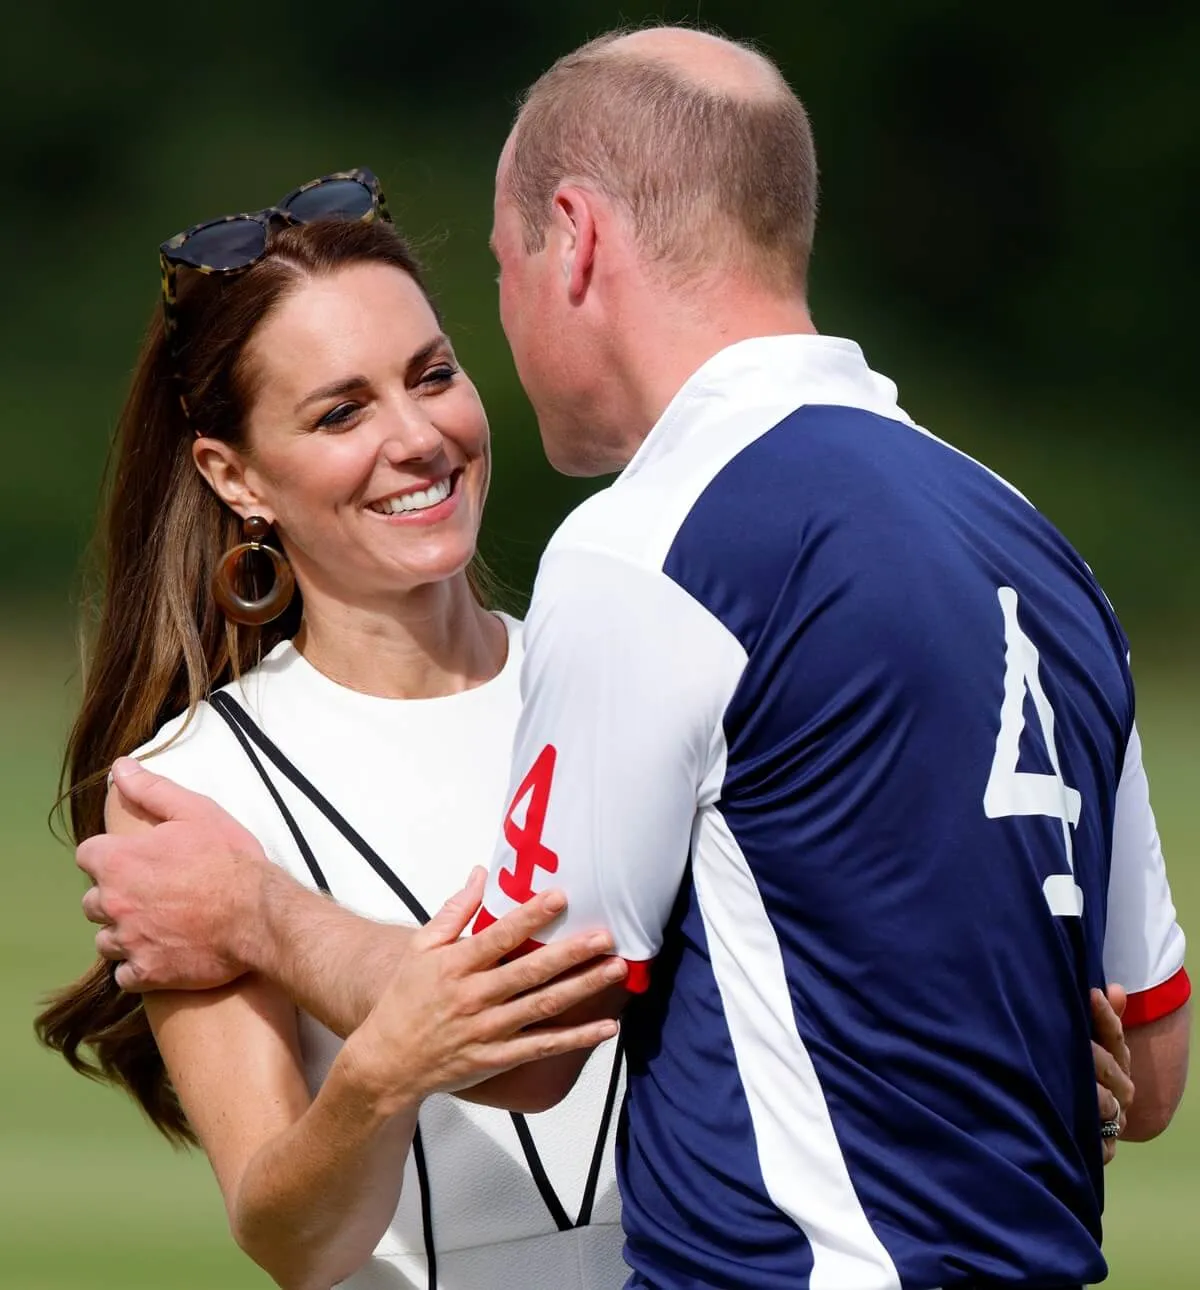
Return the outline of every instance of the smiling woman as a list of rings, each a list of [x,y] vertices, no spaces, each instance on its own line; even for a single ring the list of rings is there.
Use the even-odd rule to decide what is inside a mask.
[[[103,609],[66,765],[74,838],[147,827],[104,778],[115,757],[130,751],[223,806],[296,878],[381,921],[422,922],[466,881],[446,858],[487,853],[501,815],[519,699],[521,624],[486,607],[474,555],[490,474],[489,426],[476,389],[459,365],[406,246],[386,218],[376,189],[371,207],[258,233],[240,227],[236,265],[164,276],[167,310],[152,322],[118,432],[105,533]],[[563,1106],[530,1123],[444,1094],[437,1052],[414,1054],[412,1083],[387,1117],[371,1113],[349,1048],[318,1020],[257,978],[197,994],[126,995],[100,962],[42,1014],[39,1033],[77,1068],[125,1086],[169,1139],[201,1142],[213,1163],[237,1242],[284,1287],[534,1287],[615,1290],[625,1279],[611,1141],[622,1059],[611,1041]],[[266,549],[296,584],[272,595],[253,585]],[[609,1022],[560,1028],[562,1050],[592,1046],[613,1030]],[[499,1068],[486,1044],[468,1059],[479,1079]],[[241,583],[215,601],[209,586],[230,578]],[[209,246],[230,220],[200,227]],[[163,249],[182,256],[187,234]]]

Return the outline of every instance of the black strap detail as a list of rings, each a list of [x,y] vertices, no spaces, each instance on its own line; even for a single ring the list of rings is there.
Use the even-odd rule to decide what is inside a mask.
[[[614,1059],[598,1136],[594,1149],[582,1201],[575,1226],[582,1227],[590,1224],[606,1144],[613,1113],[620,1076],[625,1057],[622,1038],[618,1037],[615,1047]]]
[[[427,1261],[427,1276],[428,1290],[437,1290],[438,1282],[436,1251],[434,1240],[431,1192],[426,1158],[419,1124],[414,1130],[412,1148],[419,1186],[423,1235]]]
[[[289,809],[279,793],[272,779],[266,773],[236,718],[229,710],[227,704],[242,710],[225,695],[219,692],[209,697],[209,702],[227,724],[261,778],[285,822],[319,890],[328,895],[330,891],[328,883],[308,843]]]
[[[333,824],[422,925],[430,921],[430,914],[386,863],[312,783],[298,770],[241,706],[229,694],[219,691],[209,696],[209,702],[230,725],[272,795],[322,891],[330,891],[306,841],[266,771],[248,745],[247,737],[254,742],[279,771]],[[523,1114],[510,1113],[530,1174],[556,1226],[563,1232],[589,1222],[595,1189],[593,1174],[597,1177],[611,1115],[622,1054],[619,1044],[600,1136],[595,1150],[579,1221],[572,1225],[544,1168]],[[427,1253],[432,1268],[435,1256],[427,1234]],[[429,1189],[422,1185],[423,1214]]]
[[[266,756],[326,817],[352,845],[420,923],[427,923],[431,917],[418,900],[383,860],[307,778],[295,767],[235,700],[225,693],[217,693],[209,699],[223,714],[235,721]]]
[[[512,1120],[533,1178],[552,1218],[560,1231],[570,1231],[573,1226],[554,1189],[541,1161],[524,1115],[512,1114]]]
[[[259,760],[242,727],[243,721],[252,729],[261,733],[246,712],[228,695],[219,692],[210,696],[209,702],[227,724],[265,785],[293,837],[318,888],[325,894],[331,894],[329,886],[311,848],[271,778]],[[419,1188],[422,1228],[427,1265],[428,1290],[438,1290],[436,1249],[433,1236],[432,1199],[425,1153],[419,1123],[414,1129],[412,1148]]]

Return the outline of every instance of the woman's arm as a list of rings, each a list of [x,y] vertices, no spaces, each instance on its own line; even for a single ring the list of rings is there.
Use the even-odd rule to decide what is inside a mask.
[[[315,1099],[310,1098],[300,1061],[295,1008],[276,986],[249,975],[230,987],[201,993],[171,992],[146,997],[145,1007],[165,1063],[186,1114],[213,1164],[237,1244],[287,1290],[324,1290],[347,1277],[369,1257],[396,1210],[419,1103],[396,1092],[385,1103],[356,1076],[355,1048],[343,1048]],[[109,831],[130,834],[149,828],[112,793],[105,812]]]
[[[310,1100],[299,1060],[295,1009],[278,987],[253,974],[213,991],[147,994],[144,1004],[182,1105],[211,1159],[238,1244],[287,1290],[327,1290],[366,1261],[395,1211],[419,1105],[429,1093],[459,1089],[516,1066],[595,1046],[616,1033],[615,1022],[588,1017],[563,1025],[545,1024],[625,976],[621,960],[594,959],[612,947],[607,935],[579,936],[509,964],[500,961],[528,932],[518,919],[476,937],[460,939],[477,907],[482,872],[426,926],[413,932],[398,968],[374,987],[379,1001],[343,1046],[316,1098]],[[114,791],[106,810],[109,831],[129,836],[152,826]]]
[[[146,997],[145,1005],[166,1064],[188,1118],[209,1155],[224,1198],[232,1233],[239,1246],[286,1290],[326,1290],[366,1262],[390,1222],[397,1205],[416,1118],[416,1104],[393,1100],[386,1113],[355,1076],[352,1054],[340,1053],[315,1099],[310,1100],[299,1058],[295,1009],[279,989],[250,976],[234,986],[201,994],[167,993]]]

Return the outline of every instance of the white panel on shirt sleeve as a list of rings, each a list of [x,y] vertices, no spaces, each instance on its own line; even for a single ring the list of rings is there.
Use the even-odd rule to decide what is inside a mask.
[[[540,840],[550,864],[526,871],[533,892],[559,887],[568,895],[568,910],[539,940],[602,926],[613,933],[617,954],[641,963],[655,956],[684,871],[699,802],[720,789],[714,761],[723,713],[747,660],[741,646],[720,622],[664,574],[596,550],[560,546],[549,551],[540,567],[526,628],[526,652],[522,676],[523,709],[515,739],[509,794],[509,829],[527,829],[533,799],[518,791],[549,746],[555,750]],[[503,871],[513,872],[518,857],[502,828],[483,902],[488,915],[500,918],[518,902],[503,889]]]
[[[1124,987],[1131,993],[1145,991],[1170,979],[1184,964],[1185,938],[1176,918],[1143,762],[1140,738],[1135,724],[1130,733],[1116,799],[1104,958],[1105,978]]]

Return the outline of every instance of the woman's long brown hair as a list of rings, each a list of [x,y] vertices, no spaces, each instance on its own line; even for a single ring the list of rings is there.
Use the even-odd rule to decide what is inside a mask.
[[[221,554],[240,540],[240,520],[213,493],[194,466],[191,443],[198,433],[238,445],[254,391],[244,358],[247,342],[263,319],[304,280],[354,263],[373,262],[399,267],[425,290],[418,264],[402,237],[386,222],[323,221],[275,233],[267,256],[241,274],[226,276],[182,275],[176,337],[169,343],[158,311],[150,324],[118,424],[104,511],[97,534],[101,581],[99,621],[85,671],[83,705],[68,738],[61,785],[75,842],[103,831],[107,771],[116,758],[148,742],[166,720],[197,707],[205,695],[247,669],[300,626],[299,593],[283,616],[257,630],[227,623],[211,600],[209,585]],[[101,959],[79,980],[53,995],[34,1024],[39,1038],[82,1074],[126,1088],[161,1132],[176,1144],[196,1141],[167,1076],[139,997],[119,990]],[[470,574],[477,596],[481,573]]]

